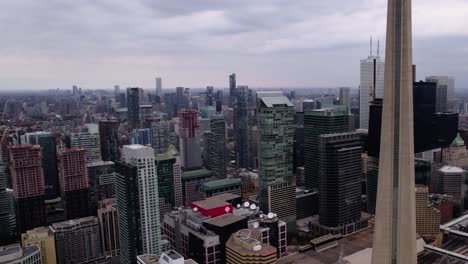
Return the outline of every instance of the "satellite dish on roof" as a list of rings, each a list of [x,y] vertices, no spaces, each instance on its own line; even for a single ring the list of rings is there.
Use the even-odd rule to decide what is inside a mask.
[[[251,204],[250,207],[250,209],[255,210],[256,209],[256,205],[255,204]]]
[[[258,222],[254,222],[253,225],[253,226],[255,229],[259,227],[259,223]]]
[[[256,245],[253,247],[253,251],[259,252],[258,251],[262,250],[262,246],[260,245]]]
[[[239,204],[237,204],[237,208],[240,208],[242,206]]]
[[[230,212],[230,207],[228,206],[225,207],[225,212],[228,213]]]
[[[246,201],[245,203],[244,201],[244,207],[248,208],[250,205],[250,203]]]
[[[195,206],[193,209],[194,212],[197,212],[198,210],[197,206],[196,208]]]
[[[270,219],[274,218],[274,214],[270,212],[271,213],[268,213],[267,217]]]

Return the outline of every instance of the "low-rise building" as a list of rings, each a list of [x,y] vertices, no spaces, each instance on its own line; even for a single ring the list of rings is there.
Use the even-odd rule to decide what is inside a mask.
[[[242,229],[231,235],[230,239],[226,242],[226,264],[235,264],[239,263],[248,264],[262,263],[269,264],[277,263],[277,259],[276,248],[270,245],[261,242],[261,234],[258,230]]]
[[[0,264],[41,264],[41,256],[40,249],[38,245],[33,245],[21,248],[20,244],[13,244],[1,247],[0,248]]]
[[[55,240],[53,232],[50,227],[40,227],[30,230],[25,233],[23,233],[21,237],[22,241],[22,246],[27,247],[33,245],[38,245],[40,249],[41,260],[42,264],[56,264],[56,255]]]

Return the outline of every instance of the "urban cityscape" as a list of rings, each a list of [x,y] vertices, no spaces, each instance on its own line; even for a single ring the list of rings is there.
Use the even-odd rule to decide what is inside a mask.
[[[359,54],[361,61],[354,61],[358,83],[346,86],[305,88],[250,86],[244,82],[247,78],[233,70],[212,78],[225,80],[222,86],[190,87],[166,85],[167,76],[154,71],[151,87],[108,83],[109,88],[90,87],[72,83],[68,86],[19,89],[0,84],[0,264],[258,264],[418,264],[468,264],[468,93],[452,72],[443,72],[421,75],[412,55],[419,51],[413,43],[415,11],[423,2],[414,0],[385,0],[386,32],[382,42],[374,37],[366,40],[368,53]]]

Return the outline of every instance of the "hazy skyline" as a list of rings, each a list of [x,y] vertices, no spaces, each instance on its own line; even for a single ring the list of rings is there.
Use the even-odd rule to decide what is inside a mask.
[[[73,1],[50,0],[46,1],[19,0],[0,2],[0,89],[40,89],[69,88],[74,84],[87,88],[111,88],[115,84],[125,86],[155,87],[155,76],[163,77],[163,87],[202,87],[213,84],[215,88],[228,87],[228,74],[236,72],[239,84],[246,84],[252,87],[331,87],[346,86],[357,87],[359,83],[359,60],[369,55],[369,37],[373,34],[375,50],[380,38],[382,57],[384,53],[386,6],[386,0],[323,1],[251,0],[226,1],[218,0],[163,1],[147,0],[129,1],[125,0]],[[455,88],[468,88],[468,30],[464,17],[468,4],[467,0],[413,0],[413,61],[418,67],[418,80],[428,75],[449,75],[455,77]]]

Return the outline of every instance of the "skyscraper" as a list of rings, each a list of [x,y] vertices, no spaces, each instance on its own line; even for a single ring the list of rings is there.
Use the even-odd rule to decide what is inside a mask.
[[[339,99],[340,105],[343,105],[346,109],[348,113],[350,110],[350,88],[348,87],[341,87],[339,90]]]
[[[361,134],[354,132],[349,133],[327,134],[319,136],[319,161],[320,165],[319,176],[319,196],[320,203],[319,216],[320,224],[330,227],[334,227],[352,224],[361,219],[361,202],[362,150]]]
[[[102,251],[106,257],[118,256],[120,252],[120,248],[118,228],[118,218],[116,201],[115,197],[110,199],[105,199],[99,202],[99,208],[97,212],[99,223],[101,243],[102,247]]]
[[[454,78],[447,76],[430,76],[426,78],[426,82],[436,83],[436,112],[458,112],[458,106],[454,106]]]
[[[89,208],[88,193],[89,195],[88,176],[87,165],[85,153],[85,149],[80,149],[75,148],[71,149],[66,149],[58,153],[59,169],[60,188],[65,205],[65,211],[68,219],[74,219],[89,216]]]
[[[360,103],[359,107],[360,111],[359,113],[360,121],[360,128],[364,129],[368,129],[369,119],[369,106],[370,102],[377,98],[382,98],[384,93],[384,81],[385,63],[381,59],[378,52],[376,56],[372,54],[372,42],[371,44],[371,51],[369,56],[365,59],[360,61]]]
[[[84,148],[86,151],[86,157],[88,162],[101,161],[101,150],[99,133],[98,124],[86,124],[84,128],[80,132],[72,133],[70,135],[70,144],[71,148]]]
[[[155,77],[156,85],[156,96],[159,96],[161,98],[163,96],[162,89],[162,78],[158,77],[156,79]]]
[[[252,130],[252,105],[253,101],[252,92],[247,86],[239,86],[236,90],[233,100],[234,100],[233,105],[234,111],[233,115],[234,119],[234,133],[236,153],[236,164],[238,168],[253,168],[253,153]]]
[[[52,199],[58,197],[60,194],[58,174],[56,155],[56,143],[52,133],[48,132],[36,132],[32,133],[26,133],[26,140],[28,144],[37,145],[41,145],[41,150],[42,166],[44,173],[46,188],[46,199]]]
[[[156,120],[151,122],[151,146],[155,151],[156,154],[160,154],[165,153],[170,144],[170,129],[169,122],[165,120]]]
[[[45,196],[45,188],[44,177],[41,164],[40,145],[15,145],[9,147],[10,168],[14,193],[16,201],[16,215],[18,232],[22,233],[39,226],[44,226],[46,223]]]
[[[15,206],[14,195],[13,190],[7,189],[6,180],[7,175],[6,170],[6,166],[5,162],[3,158],[3,146],[0,145],[0,244],[3,245],[9,244],[15,242],[16,230],[16,225]]]
[[[216,115],[211,117],[210,122],[210,135],[209,152],[210,168],[212,172],[214,177],[221,179],[226,178],[227,160],[226,137],[226,124],[223,115]]]
[[[179,112],[179,116],[180,126],[179,125],[180,148],[181,166],[186,169],[198,168],[202,166],[201,152],[200,139],[199,124],[198,113],[196,110],[189,109]]]
[[[131,129],[139,128],[140,124],[140,99],[142,92],[143,92],[141,88],[135,88],[137,87],[133,88],[127,88],[127,99],[128,123]]]
[[[295,182],[293,178],[293,141],[294,131],[293,126],[294,120],[294,110],[293,105],[285,96],[269,93],[257,93],[257,112],[259,135],[259,196],[260,209],[266,212],[271,212],[276,213],[278,217],[289,224],[294,223],[296,219],[295,200]]]
[[[372,263],[377,264],[403,263],[413,264],[417,263],[416,242],[415,191],[414,166],[413,102],[412,75],[412,34],[411,11],[411,0],[388,0],[387,26],[384,100],[383,104],[381,138],[377,200],[372,257]]]
[[[233,107],[233,102],[236,91],[236,74],[234,73],[230,75],[229,76],[229,102],[228,106],[231,107]]]
[[[304,156],[305,178],[305,187],[308,189],[318,189],[319,185],[319,180],[320,164],[319,160],[320,156],[319,151],[319,136],[323,134],[346,132],[349,130],[348,121],[348,113],[344,110],[332,108],[327,108],[315,110],[305,111],[304,116]]]
[[[212,86],[207,86],[206,89],[206,96],[205,105],[208,106],[214,106],[215,99],[214,96],[214,87]]]
[[[101,152],[101,156],[103,161],[114,161],[119,158],[118,137],[118,132],[119,124],[118,120],[114,119],[107,120],[99,120],[99,133]]]
[[[140,145],[125,145],[122,150],[122,159],[126,164],[137,167],[138,181],[138,194],[140,201],[139,206],[141,231],[142,249],[144,254],[155,254],[157,255],[161,253],[161,240],[159,210],[159,196],[157,170],[155,161],[154,152],[152,148]]]

